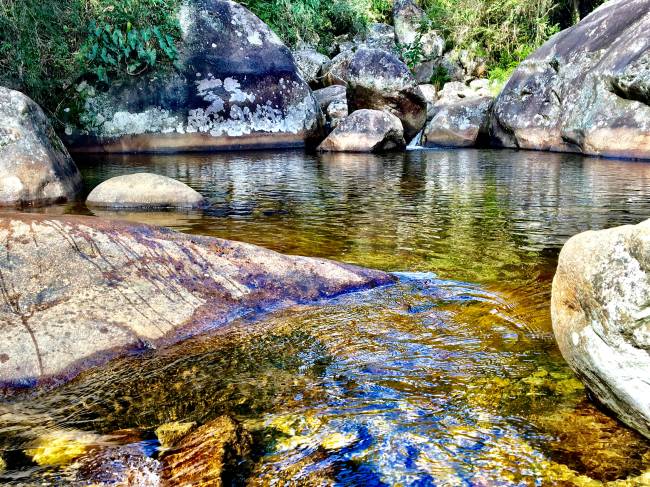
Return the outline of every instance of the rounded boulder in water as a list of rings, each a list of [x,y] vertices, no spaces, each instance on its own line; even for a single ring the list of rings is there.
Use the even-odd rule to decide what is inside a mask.
[[[151,208],[196,208],[202,206],[205,202],[205,198],[199,193],[182,182],[165,176],[149,173],[136,173],[112,178],[98,185],[90,194],[87,199],[87,204],[91,206],[121,208],[138,208],[142,209]]]

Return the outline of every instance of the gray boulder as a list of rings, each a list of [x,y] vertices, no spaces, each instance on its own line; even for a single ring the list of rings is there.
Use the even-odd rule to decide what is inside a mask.
[[[2,284],[8,293],[0,308],[3,327],[0,345],[0,386],[6,388],[43,385],[70,378],[80,371],[125,353],[171,343],[210,327],[218,326],[244,313],[317,300],[349,291],[393,281],[387,274],[325,260],[283,255],[252,245],[213,238],[185,235],[162,228],[90,217],[48,217],[43,214],[5,214],[0,225],[0,239],[6,244],[0,258]]]
[[[243,6],[228,0],[189,0],[180,4],[178,15],[183,37],[179,45],[180,71],[160,70],[137,77],[112,81],[107,93],[83,86],[79,88],[86,100],[78,120],[70,120],[66,129],[67,139],[72,151],[138,152],[179,151],[302,146],[320,133],[318,108],[307,84],[300,75],[290,51],[270,28]]]
[[[487,139],[490,110],[493,101],[493,97],[471,97],[455,101],[441,100],[435,104],[433,116],[424,129],[420,145],[427,147],[471,147],[479,145],[481,141]]]
[[[395,53],[397,48],[396,43],[395,31],[394,27],[387,24],[379,23],[371,23],[368,27],[366,32],[355,37],[354,41],[357,46],[365,46],[365,47],[385,50],[389,52]]]
[[[354,112],[340,122],[334,130],[319,146],[318,150],[322,152],[381,152],[405,148],[405,142],[402,127],[400,120],[392,114],[375,110],[362,109]]]
[[[650,0],[614,0],[604,4],[576,25],[556,35],[520,65],[496,100],[491,125],[491,134],[496,145],[529,149],[558,151],[617,157],[650,158],[650,35]]]
[[[598,399],[628,425],[650,439],[650,219],[638,225],[619,227],[595,232],[591,231],[574,236],[563,246],[553,284],[551,310],[554,334],[564,358]]]
[[[401,45],[411,45],[415,42],[428,21],[426,13],[412,0],[395,0],[393,4],[393,20],[396,40]]]
[[[314,98],[316,99],[320,106],[321,110],[325,111],[330,104],[335,101],[346,101],[346,87],[342,85],[333,85],[314,91],[313,94]]]
[[[346,95],[346,90],[345,86],[339,85],[333,85],[314,91],[314,96],[319,103],[323,113],[326,132],[328,133],[337,126],[340,121],[348,115],[348,107]]]
[[[347,101],[345,100],[338,100],[329,104],[327,108],[325,113],[327,126],[331,129],[337,127],[340,122],[347,117],[349,113]]]
[[[325,86],[338,85],[346,86],[349,74],[349,69],[350,63],[354,55],[354,50],[345,50],[334,57],[323,69],[323,82]]]
[[[348,105],[351,112],[361,109],[370,109],[386,111],[398,117],[402,123],[405,139],[410,140],[421,130],[426,121],[427,103],[408,67],[395,56],[385,51],[374,49],[362,48],[355,52],[350,61],[347,71],[347,91]]]
[[[205,203],[203,196],[182,182],[165,176],[149,173],[136,173],[112,178],[103,182],[93,189],[87,199],[87,205],[92,206],[119,208],[135,208],[140,209],[173,207],[178,208],[197,208]]]
[[[322,69],[329,63],[330,59],[312,48],[304,48],[293,52],[293,56],[300,74],[306,82],[315,87],[319,85],[321,80]]]
[[[0,87],[0,205],[20,206],[31,205],[41,205],[73,199],[81,188],[81,176],[68,152],[54,131],[42,109],[29,98],[20,92]]]

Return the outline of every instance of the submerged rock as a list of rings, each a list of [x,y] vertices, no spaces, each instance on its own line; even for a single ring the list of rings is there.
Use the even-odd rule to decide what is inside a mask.
[[[178,18],[183,37],[178,46],[180,71],[158,70],[145,75],[114,81],[106,93],[89,88],[79,90],[86,100],[77,122],[72,120],[66,130],[68,141],[74,151],[141,152],[190,151],[194,150],[301,146],[320,133],[318,108],[307,84],[299,74],[290,51],[270,28],[243,6],[228,0],[190,0],[181,3]]]
[[[79,371],[129,351],[145,349],[180,340],[191,334],[226,322],[239,315],[300,302],[306,302],[392,281],[388,274],[325,260],[283,255],[249,244],[181,234],[166,229],[89,217],[50,217],[32,214],[6,214],[0,221],[0,237],[5,244],[5,250],[0,257],[0,279],[5,290],[0,312],[3,322],[3,338],[0,344],[0,383],[6,386],[24,387],[72,377]]]
[[[422,128],[426,121],[426,115],[427,103],[408,67],[395,56],[383,50],[362,48],[357,51],[350,60],[347,75],[347,92],[348,104],[350,112],[362,109],[382,110],[394,114],[402,123],[405,138],[410,141]]]
[[[619,227],[595,232],[591,231],[572,237],[562,249],[553,285],[551,308],[554,333],[563,356],[598,399],[628,425],[650,438],[650,319],[650,219],[638,225]]]
[[[195,428],[196,424],[195,422],[182,422],[174,421],[176,422],[166,423],[156,428],[155,433],[162,447],[167,448],[171,447],[178,443],[178,441],[188,434],[191,430]]]
[[[528,149],[576,152],[592,155],[638,158],[650,158],[650,38],[650,0],[614,0],[606,3],[576,25],[556,35],[519,66],[495,102],[490,131],[495,143],[502,146]]]
[[[73,199],[81,187],[81,176],[74,162],[53,129],[41,108],[29,98],[20,92],[0,87],[0,205],[40,205]]]
[[[243,427],[228,416],[222,416],[200,427],[179,441],[176,447],[162,457],[162,475],[163,485],[173,485],[212,486],[231,485],[230,481],[232,477],[237,475],[241,462],[250,455],[252,442],[251,436]]]
[[[364,110],[356,111],[340,122],[329,136],[318,147],[318,151],[329,152],[380,152],[404,148],[405,142],[402,127],[399,119],[392,114],[375,110]]]
[[[135,173],[112,178],[98,185],[90,194],[87,199],[87,204],[93,206],[119,208],[163,208],[167,207],[184,208],[197,208],[206,202],[202,195],[183,183],[168,177],[151,173]]]
[[[487,138],[490,110],[493,101],[492,97],[471,97],[452,102],[444,99],[434,104],[433,117],[424,129],[421,144],[426,147],[442,146],[447,147],[472,147],[479,144],[481,138]]]

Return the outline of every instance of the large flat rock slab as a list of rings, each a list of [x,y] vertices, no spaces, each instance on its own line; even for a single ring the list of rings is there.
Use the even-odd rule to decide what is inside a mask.
[[[43,215],[8,213],[0,216],[0,277],[2,333],[0,344],[0,383],[7,393],[14,388],[48,384],[71,378],[79,371],[130,351],[165,345],[247,313],[318,300],[346,292],[392,282],[389,274],[326,260],[284,255],[253,245],[207,237],[191,236],[152,226],[80,216],[50,217]]]

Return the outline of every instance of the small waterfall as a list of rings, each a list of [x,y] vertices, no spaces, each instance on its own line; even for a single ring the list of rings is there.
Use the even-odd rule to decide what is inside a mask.
[[[424,130],[422,130],[413,138],[407,146],[406,149],[409,150],[415,150],[422,149],[424,148],[420,145]]]

